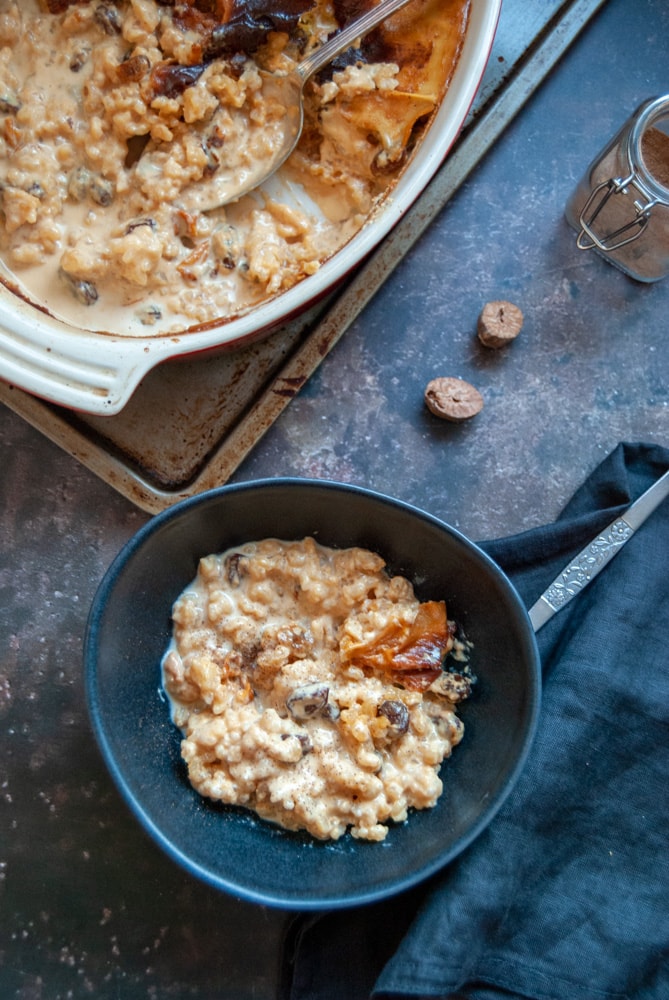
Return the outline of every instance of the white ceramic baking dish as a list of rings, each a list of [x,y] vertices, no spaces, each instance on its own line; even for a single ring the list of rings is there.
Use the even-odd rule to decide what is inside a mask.
[[[491,50],[502,0],[472,0],[470,21],[460,59],[445,98],[402,176],[358,234],[315,273],[284,293],[242,315],[210,327],[146,338],[126,337],[74,328],[30,304],[0,281],[0,377],[7,382],[54,403],[91,414],[113,415],[123,408],[146,373],[161,362],[202,351],[238,347],[271,332],[326,294],[379,244],[416,199],[442,163],[457,136],[479,86]]]

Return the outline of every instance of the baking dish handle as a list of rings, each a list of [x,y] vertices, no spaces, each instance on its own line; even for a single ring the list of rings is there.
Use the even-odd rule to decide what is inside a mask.
[[[97,333],[74,332],[49,316],[0,315],[0,379],[51,402],[90,414],[111,415],[118,413],[126,404],[145,374],[158,363],[174,353],[174,343],[166,343],[164,338],[125,338]]]

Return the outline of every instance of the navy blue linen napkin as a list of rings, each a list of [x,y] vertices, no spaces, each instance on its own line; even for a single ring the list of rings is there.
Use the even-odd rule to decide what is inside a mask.
[[[591,585],[538,632],[544,684],[539,731],[520,781],[490,826],[456,862],[421,886],[390,900],[360,908],[297,918],[286,941],[283,996],[292,1000],[364,1000],[396,997],[482,1000],[669,1000],[669,502],[664,502]],[[482,545],[510,576],[528,608],[566,563],[669,467],[669,450],[655,445],[620,444],[590,476],[555,523]]]

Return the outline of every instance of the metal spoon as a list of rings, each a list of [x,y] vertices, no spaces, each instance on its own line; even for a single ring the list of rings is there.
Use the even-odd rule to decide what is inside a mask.
[[[281,118],[270,121],[267,125],[271,154],[265,158],[251,157],[249,163],[241,169],[227,167],[219,162],[210,174],[186,187],[180,194],[178,200],[179,206],[190,212],[206,212],[235,200],[261,184],[282,165],[296,146],[303,128],[303,88],[310,77],[391,15],[408,4],[411,0],[382,0],[378,5],[354,21],[327,41],[315,52],[303,60],[289,73],[281,75],[262,72],[264,99],[277,99],[286,111]],[[218,150],[212,150],[212,155],[216,157]]]
[[[669,471],[667,471],[619,517],[614,520],[571,561],[529,610],[529,617],[536,633],[551,617],[559,611],[588,584],[620,550],[650,515],[669,495]]]

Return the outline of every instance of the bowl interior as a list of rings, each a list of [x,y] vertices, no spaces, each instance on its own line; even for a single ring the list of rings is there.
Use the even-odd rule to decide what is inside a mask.
[[[411,886],[454,858],[486,826],[512,787],[528,752],[538,713],[540,678],[538,656],[532,628],[514,588],[486,555],[451,528],[414,508],[358,488],[305,480],[273,480],[224,488],[181,502],[152,520],[123,550],[101,584],[90,614],[85,653],[88,699],[92,722],[105,759],[120,790],[142,824],[172,858],[206,882],[249,900],[290,908],[326,908],[370,901]],[[390,570],[408,576],[421,599],[446,599],[449,616],[459,622],[474,645],[471,662],[478,681],[471,699],[461,707],[466,737],[443,767],[444,791],[434,810],[415,812],[407,823],[393,827],[382,845],[356,841],[349,836],[328,844],[275,827],[250,813],[204,800],[190,786],[180,756],[180,735],[170,720],[168,704],[160,688],[160,662],[171,635],[171,604],[195,575],[199,557],[250,540],[273,536],[296,540],[309,535],[334,548],[360,544],[385,556]]]

